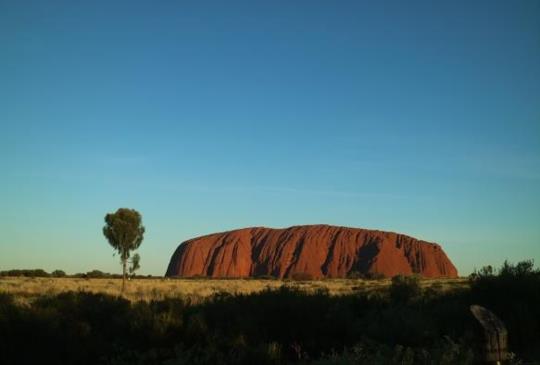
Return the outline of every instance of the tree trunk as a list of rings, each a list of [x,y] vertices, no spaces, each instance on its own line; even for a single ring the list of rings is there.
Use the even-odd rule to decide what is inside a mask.
[[[123,270],[122,281],[122,286],[121,293],[123,294],[125,289],[126,273],[127,258],[123,257],[122,258],[122,266]]]

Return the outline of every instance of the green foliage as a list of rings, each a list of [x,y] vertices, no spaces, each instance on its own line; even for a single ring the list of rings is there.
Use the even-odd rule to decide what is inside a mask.
[[[109,243],[119,254],[123,270],[123,282],[122,291],[124,288],[126,276],[126,268],[127,262],[130,256],[130,252],[137,249],[143,241],[145,229],[142,223],[142,218],[139,212],[133,209],[120,208],[114,213],[110,213],[105,216],[105,225],[103,228],[103,233]]]
[[[509,332],[509,344],[511,349],[526,353],[536,353],[540,347],[540,270],[535,268],[532,259],[514,264],[505,261],[501,268],[495,271],[490,266],[474,272],[470,277],[471,293],[477,303],[491,310],[503,320]]]
[[[114,274],[103,272],[99,270],[92,270],[86,273],[77,273],[72,275],[68,275],[62,270],[54,270],[53,272],[49,273],[41,269],[25,269],[21,270],[14,270],[0,271],[0,276],[19,277],[50,277],[59,278],[64,277],[87,278],[118,278],[122,276]]]
[[[469,278],[470,280],[474,280],[484,278],[494,277],[494,271],[492,265],[488,265],[483,267],[479,270],[476,270],[471,274]]]
[[[540,269],[534,269],[534,261],[532,260],[521,261],[514,265],[505,260],[503,265],[499,271],[499,276],[503,278],[508,278],[516,280],[522,279],[533,278],[537,281],[540,274]]]
[[[2,271],[0,272],[0,276],[22,277],[50,277],[50,274],[45,271],[46,270],[40,269],[21,269],[19,270],[10,270]]]
[[[352,279],[363,279],[365,276],[361,272],[353,270],[347,274],[347,278]]]
[[[371,272],[363,273],[359,271],[352,271],[348,273],[347,278],[352,279],[374,280],[381,280],[385,278],[385,275],[380,273],[375,272]]]
[[[106,278],[110,277],[110,274],[103,272],[99,270],[93,270],[88,272],[87,272],[85,276],[87,278]]]
[[[131,258],[130,263],[129,271],[130,275],[134,275],[136,270],[137,271],[140,267],[140,255],[137,253]]]
[[[19,305],[11,296],[0,293],[0,363],[7,365],[25,363],[92,364],[167,364],[171,365],[184,364],[263,364],[274,365],[297,364],[471,364],[477,362],[475,341],[479,338],[476,321],[469,311],[470,304],[480,304],[494,311],[509,326],[510,350],[514,353],[511,364],[528,363],[540,360],[540,353],[531,351],[539,347],[538,326],[538,271],[531,266],[507,264],[494,274],[471,281],[471,290],[441,291],[425,293],[418,290],[416,277],[397,277],[389,291],[361,292],[354,295],[332,296],[324,291],[309,293],[288,287],[246,295],[221,293],[202,303],[190,304],[180,299],[167,298],[157,301],[132,303],[120,297],[80,292],[74,292],[42,297],[26,305]],[[407,294],[392,295],[390,291],[398,288]]]
[[[144,226],[142,226],[142,217],[136,210],[124,208],[120,208],[114,213],[110,213],[105,216],[105,221],[106,225],[103,228],[103,233],[112,247],[125,259],[129,258],[130,251],[137,249],[142,242],[145,230]]]
[[[62,270],[54,270],[51,274],[51,276],[59,278],[62,277],[66,277],[66,273]]]
[[[414,275],[405,276],[403,275],[397,275],[392,278],[392,282],[390,288],[390,297],[394,303],[406,303],[419,296],[421,292],[420,282],[418,276]]]
[[[369,272],[365,274],[365,279],[368,280],[381,280],[386,278],[384,274],[376,272]]]
[[[85,273],[77,273],[73,275],[70,275],[70,277],[81,278],[89,279],[94,278],[119,278],[123,277],[121,275],[109,273],[94,269]]]

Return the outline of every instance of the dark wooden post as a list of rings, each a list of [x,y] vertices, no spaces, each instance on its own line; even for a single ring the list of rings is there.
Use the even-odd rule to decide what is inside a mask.
[[[508,359],[507,347],[508,339],[508,333],[504,324],[495,314],[483,307],[478,305],[471,305],[470,309],[475,318],[479,321],[484,331],[484,338],[483,353],[485,362],[489,364],[501,364]]]

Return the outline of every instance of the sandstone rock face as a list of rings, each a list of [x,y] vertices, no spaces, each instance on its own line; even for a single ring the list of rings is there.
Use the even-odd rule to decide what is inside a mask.
[[[290,278],[296,273],[306,273],[316,278],[342,278],[353,272],[364,273],[378,273],[389,277],[400,274],[411,274],[416,273],[426,277],[457,277],[457,270],[438,244],[426,242],[404,235],[390,232],[323,225],[309,225],[278,229],[259,227],[248,228],[213,234],[192,239],[180,244],[170,260],[166,276],[244,277],[270,275],[280,278]]]

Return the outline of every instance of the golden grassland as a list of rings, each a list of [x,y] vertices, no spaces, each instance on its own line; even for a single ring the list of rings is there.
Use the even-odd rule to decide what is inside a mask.
[[[217,293],[246,294],[258,292],[268,289],[277,289],[283,286],[295,288],[308,292],[315,292],[319,290],[327,290],[330,295],[344,295],[362,291],[383,290],[391,284],[391,279],[372,280],[354,279],[332,279],[305,281],[283,280],[229,279],[171,279],[165,278],[133,279],[126,282],[126,291],[121,294],[122,279],[113,278],[95,278],[91,279],[77,278],[42,278],[20,277],[0,277],[0,293],[10,293],[21,303],[27,303],[40,296],[47,295],[53,295],[69,291],[80,291],[98,293],[103,293],[116,296],[120,295],[131,301],[145,301],[158,300],[166,298],[184,298],[195,304]],[[467,278],[458,278],[454,279],[421,279],[422,288],[429,288],[442,291],[464,288],[468,285]]]

